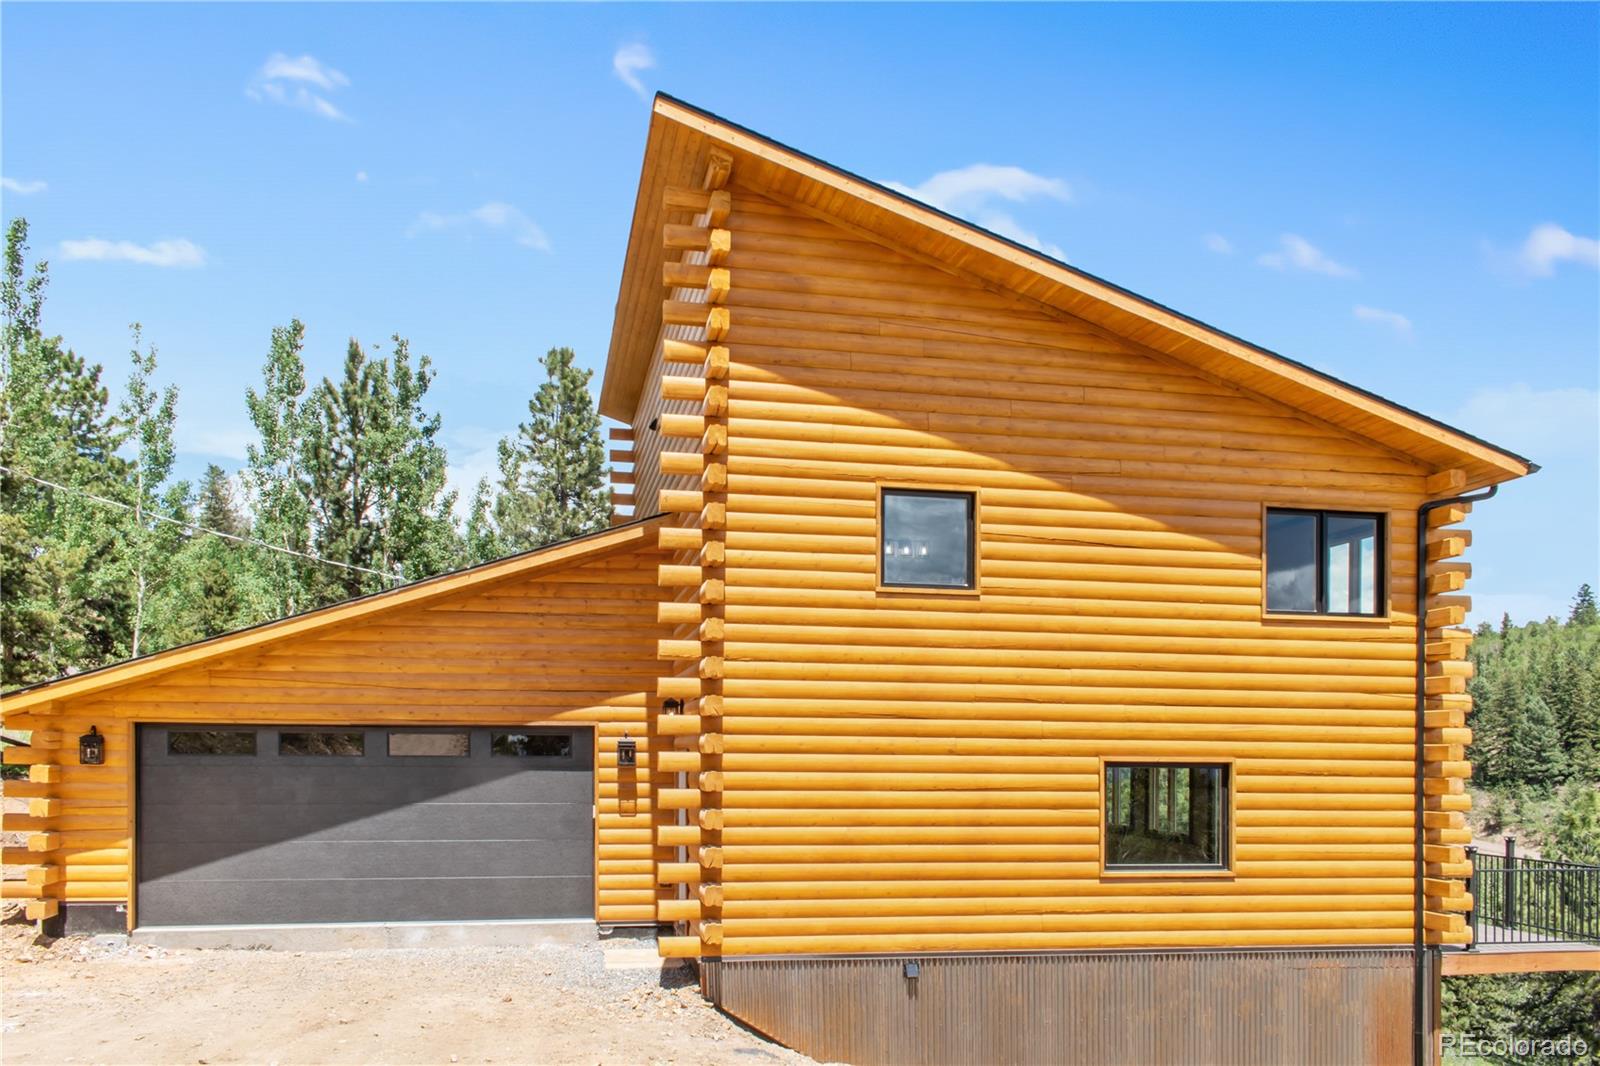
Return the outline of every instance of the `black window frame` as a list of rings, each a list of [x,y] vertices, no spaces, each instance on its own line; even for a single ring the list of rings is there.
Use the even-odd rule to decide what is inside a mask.
[[[1104,845],[1101,858],[1102,872],[1117,875],[1148,873],[1153,874],[1173,873],[1203,875],[1233,873],[1233,842],[1234,764],[1226,760],[1135,759],[1104,759],[1100,768],[1101,782],[1100,828]],[[1218,771],[1217,822],[1217,861],[1212,863],[1120,863],[1111,861],[1111,829],[1132,826],[1132,817],[1114,828],[1112,818],[1116,804],[1108,777],[1117,769],[1185,770],[1193,771]]]
[[[977,567],[978,548],[977,507],[977,492],[972,490],[922,488],[884,485],[879,487],[876,562],[878,583],[881,588],[892,590],[935,591],[976,591],[978,578]],[[890,495],[964,499],[966,504],[967,550],[965,583],[958,585],[896,581],[889,581],[884,563],[883,545],[888,536],[886,500]]]
[[[1382,618],[1388,616],[1388,541],[1386,513],[1333,509],[1299,508],[1270,506],[1265,509],[1262,522],[1263,606],[1267,614],[1306,617],[1359,618]],[[1375,599],[1373,612],[1327,610],[1327,521],[1328,517],[1374,520],[1376,535],[1374,586]],[[1272,607],[1269,601],[1271,573],[1269,543],[1270,518],[1276,514],[1310,515],[1316,519],[1315,570],[1315,608],[1311,610]]]

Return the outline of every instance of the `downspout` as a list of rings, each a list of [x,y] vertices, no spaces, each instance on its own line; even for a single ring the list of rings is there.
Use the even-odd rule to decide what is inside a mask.
[[[1414,780],[1413,991],[1412,1015],[1415,1066],[1431,1066],[1433,1059],[1430,1028],[1427,1023],[1428,999],[1425,986],[1427,951],[1425,932],[1424,852],[1425,840],[1424,814],[1426,621],[1427,586],[1426,565],[1427,517],[1433,510],[1448,506],[1481,502],[1495,496],[1499,486],[1492,485],[1477,494],[1457,496],[1423,503],[1417,510],[1415,611],[1416,627],[1415,666]]]

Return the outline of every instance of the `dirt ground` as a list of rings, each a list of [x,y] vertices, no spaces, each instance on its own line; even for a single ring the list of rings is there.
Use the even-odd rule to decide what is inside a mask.
[[[535,948],[469,948],[299,953],[239,950],[171,950],[78,938],[36,943],[32,925],[13,915],[0,925],[0,1058],[5,1063],[219,1064],[224,1063],[497,1063],[736,1064],[794,1066],[812,1061],[747,1031],[700,999],[689,970],[606,969],[600,944]]]

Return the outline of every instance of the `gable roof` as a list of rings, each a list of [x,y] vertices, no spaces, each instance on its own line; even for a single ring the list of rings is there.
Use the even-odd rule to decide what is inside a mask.
[[[659,236],[666,213],[662,193],[667,186],[697,186],[713,148],[733,157],[732,181],[982,285],[1016,294],[1039,306],[1089,322],[1145,348],[1185,363],[1203,374],[1283,404],[1355,436],[1416,459],[1433,470],[1463,469],[1469,489],[1508,480],[1537,470],[1529,460],[1451,426],[1232,335],[869,180],[836,167],[668,95],[655,97],[599,405],[603,415],[625,422],[633,418],[661,328],[663,246]]]
[[[451,595],[568,568],[616,553],[656,546],[655,530],[665,516],[655,515],[483,564],[426,579],[189,644],[14,690],[0,697],[0,717],[24,712],[59,699],[78,697],[202,663],[227,654],[317,633],[328,628],[409,607],[424,606]]]

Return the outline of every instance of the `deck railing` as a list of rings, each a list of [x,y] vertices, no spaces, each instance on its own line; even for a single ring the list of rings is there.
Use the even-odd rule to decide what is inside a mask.
[[[1468,889],[1474,902],[1468,917],[1476,944],[1600,942],[1600,866],[1517,856],[1514,838],[1507,837],[1505,855],[1486,854],[1471,846],[1467,849],[1473,867]]]

